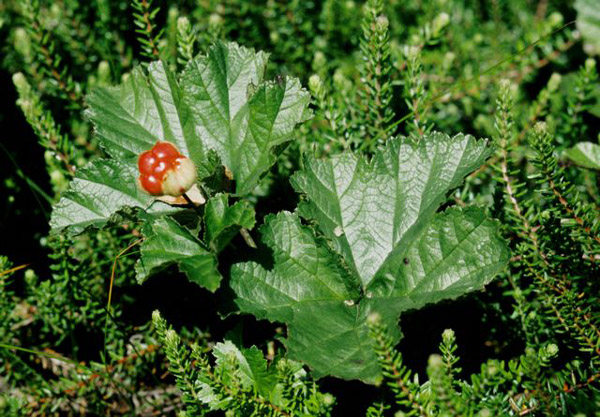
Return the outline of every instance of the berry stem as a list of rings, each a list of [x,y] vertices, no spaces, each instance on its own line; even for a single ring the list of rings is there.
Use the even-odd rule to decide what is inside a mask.
[[[251,248],[256,249],[257,247],[256,243],[255,242],[250,234],[249,230],[245,228],[241,228],[240,233],[247,245]]]
[[[183,193],[182,196],[186,201],[189,208],[193,209],[199,216],[203,216],[203,212],[200,206],[196,205],[192,200],[187,194],[188,193]]]
[[[187,194],[188,193],[183,193],[182,196],[186,201],[190,207],[190,208],[197,209],[197,207],[191,199]]]

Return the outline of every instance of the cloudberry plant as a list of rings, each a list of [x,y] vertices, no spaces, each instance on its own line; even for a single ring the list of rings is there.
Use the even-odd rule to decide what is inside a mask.
[[[250,417],[377,416],[594,416],[600,410],[600,216],[600,111],[597,60],[600,49],[597,0],[552,1],[398,0],[202,0],[96,0],[1,0],[0,5],[1,82],[12,79],[17,91],[2,94],[0,166],[3,189],[0,202],[0,337],[0,415],[157,415]]]

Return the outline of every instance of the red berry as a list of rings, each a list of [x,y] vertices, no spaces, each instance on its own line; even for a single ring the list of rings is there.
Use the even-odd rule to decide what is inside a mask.
[[[152,172],[155,176],[160,177],[162,177],[164,173],[174,165],[173,163],[168,163],[163,160],[161,160],[153,167]]]
[[[152,151],[156,157],[160,160],[173,160],[177,158],[182,156],[175,147],[174,145],[168,142],[157,142],[152,149]]]
[[[180,154],[176,147],[172,143],[159,141],[148,151],[141,153],[138,159],[138,167],[140,172],[139,181],[142,188],[150,194],[158,196],[163,195],[179,196],[186,192],[194,183],[196,179],[196,172],[192,161]]]
[[[146,151],[141,154],[140,155],[138,161],[138,168],[141,173],[150,172],[156,163],[156,158],[152,152],[153,151]]]
[[[155,176],[152,175],[148,176],[141,175],[139,179],[142,186],[149,194],[154,195],[162,195],[162,186]]]

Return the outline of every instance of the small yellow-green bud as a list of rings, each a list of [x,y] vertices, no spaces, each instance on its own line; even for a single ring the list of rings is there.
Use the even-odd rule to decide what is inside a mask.
[[[416,46],[405,46],[403,50],[404,54],[407,59],[412,60],[416,59],[420,54],[420,48]]]
[[[345,83],[347,79],[346,78],[342,71],[339,69],[337,69],[334,73],[333,78],[333,82],[336,87],[343,86]]]
[[[443,367],[444,363],[442,356],[438,354],[433,354],[429,356],[428,361],[428,367],[435,368]]]
[[[312,93],[316,95],[319,91],[320,90],[322,85],[321,79],[318,74],[314,74],[310,76],[308,83],[309,89]]]
[[[514,98],[516,96],[517,92],[517,85],[513,83],[508,79],[501,79],[499,83],[500,91],[500,95],[505,95],[506,99]]]
[[[108,82],[110,79],[110,66],[108,62],[104,60],[99,62],[98,69],[98,79],[101,83]]]
[[[209,25],[212,26],[218,26],[222,24],[223,23],[223,19],[220,14],[214,13],[212,13],[209,18]]]
[[[175,345],[179,343],[179,338],[177,334],[173,329],[170,329],[166,331],[165,336],[165,343],[168,345]]]
[[[522,290],[518,287],[516,287],[513,294],[514,298],[518,300],[523,298],[523,294]]]
[[[558,27],[563,24],[564,19],[562,14],[559,12],[554,11],[556,12],[551,13],[548,18],[548,22],[552,28],[554,28]]]
[[[50,173],[50,180],[53,185],[60,187],[65,184],[65,178],[63,173],[59,170],[54,169]]]
[[[389,26],[389,21],[388,19],[385,15],[381,15],[376,18],[376,27],[377,31],[381,32],[387,30]]]
[[[583,47],[584,52],[589,55],[595,55],[597,52],[597,48],[592,44],[588,42],[584,42]]]
[[[435,36],[439,36],[449,23],[450,22],[450,18],[448,14],[444,12],[443,12],[434,18],[434,19],[432,23],[432,31],[434,35]]]
[[[443,333],[442,334],[442,338],[444,342],[444,343],[449,344],[453,343],[455,340],[455,332],[451,329],[445,329]]]
[[[16,50],[23,56],[27,59],[31,56],[31,43],[30,38],[27,32],[24,28],[20,27],[15,29],[14,34],[14,45]]]
[[[327,393],[323,395],[322,399],[324,404],[327,405],[333,405],[334,401],[335,403],[335,399],[332,394]]]
[[[29,87],[29,85],[23,73],[20,72],[16,72],[18,73],[13,74],[12,79],[14,84],[19,90],[22,89]]]
[[[488,363],[486,367],[486,372],[489,377],[494,376],[499,370],[500,369],[497,363],[493,361],[489,363]]]
[[[596,67],[596,63],[595,59],[591,58],[587,58],[585,62],[585,69],[590,72],[595,71]]]
[[[484,408],[479,412],[478,417],[492,417],[492,414],[490,410],[486,408]]]
[[[553,343],[551,343],[546,346],[546,350],[547,354],[551,357],[553,357],[558,354],[559,349],[557,345]]]
[[[314,54],[313,63],[313,68],[317,68],[317,69],[326,67],[327,61],[327,59],[324,53],[320,51],[318,51]]]
[[[161,318],[162,318],[159,310],[154,310],[152,314],[152,320],[153,322],[157,322],[161,320]]]
[[[550,78],[548,82],[548,90],[551,92],[557,91],[559,87],[562,80],[562,76],[558,73],[553,73]]]
[[[443,63],[443,67],[445,68],[449,68],[452,64],[455,61],[456,57],[455,53],[451,52],[447,52],[444,56]]]
[[[327,50],[328,48],[328,42],[326,38],[322,36],[316,36],[314,40],[314,45],[317,50]]]
[[[58,21],[62,16],[63,15],[63,11],[60,5],[55,3],[51,5],[49,12],[51,19],[56,20]]]
[[[168,43],[168,41],[165,37],[164,39],[160,39],[160,41],[158,43],[158,48],[159,50],[163,50],[167,47]]]
[[[511,83],[509,79],[506,79],[504,78],[499,81],[499,85],[502,90],[509,89],[511,85]]]
[[[525,350],[525,355],[530,358],[538,356],[535,349],[531,347],[527,347]]]
[[[177,7],[173,6],[169,8],[168,13],[168,19],[170,20],[174,20],[178,17],[179,13]]]
[[[535,134],[541,136],[547,134],[548,130],[548,126],[546,122],[540,121],[535,124],[533,128]]]
[[[177,29],[182,32],[187,31],[190,26],[190,24],[189,20],[186,16],[182,16],[177,19]]]

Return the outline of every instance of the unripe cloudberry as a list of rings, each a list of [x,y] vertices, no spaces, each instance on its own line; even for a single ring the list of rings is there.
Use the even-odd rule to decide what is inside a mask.
[[[165,195],[170,196],[177,197],[181,196],[193,186],[196,180],[197,175],[194,163],[188,158],[179,153],[176,147],[169,142],[159,141],[151,149],[140,154],[138,161],[138,166],[140,173],[139,179],[139,184],[143,190],[152,195],[157,196],[161,196]]]

